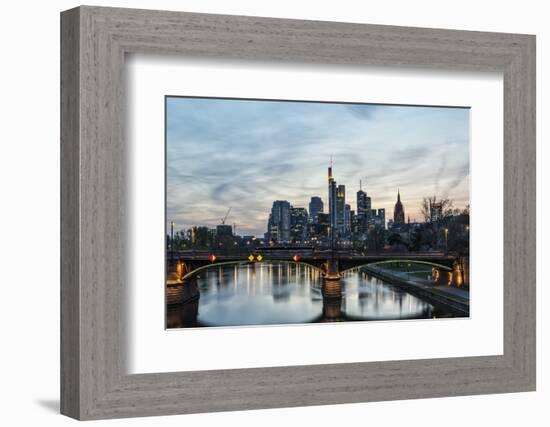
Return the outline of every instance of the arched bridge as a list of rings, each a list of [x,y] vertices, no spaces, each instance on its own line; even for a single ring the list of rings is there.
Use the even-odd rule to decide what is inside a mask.
[[[365,254],[343,249],[325,250],[307,248],[280,247],[275,248],[264,248],[246,252],[222,253],[211,253],[204,251],[175,251],[168,256],[169,270],[181,280],[191,277],[210,267],[228,264],[250,263],[257,262],[284,262],[305,264],[320,270],[324,274],[339,274],[369,264],[378,264],[396,262],[408,262],[418,264],[424,264],[444,270],[451,271],[457,258],[456,254],[441,252],[409,252],[403,253],[386,251],[382,252],[370,252]]]

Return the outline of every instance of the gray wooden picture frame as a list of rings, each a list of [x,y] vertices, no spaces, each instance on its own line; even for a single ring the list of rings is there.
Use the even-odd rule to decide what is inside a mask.
[[[82,6],[61,13],[61,413],[79,419],[94,419],[301,406],[535,390],[535,37],[531,35],[493,33],[173,12]],[[126,53],[176,54],[191,57],[253,59],[315,64],[411,66],[453,70],[486,70],[502,72],[504,80],[504,354],[497,356],[452,358],[128,375],[125,370],[126,332],[125,318],[126,248],[124,220],[126,211],[125,100],[124,67]]]

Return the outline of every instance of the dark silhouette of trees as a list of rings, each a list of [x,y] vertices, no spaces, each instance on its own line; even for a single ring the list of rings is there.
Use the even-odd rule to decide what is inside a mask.
[[[425,221],[426,222],[430,222],[431,218],[430,206],[441,204],[442,208],[442,216],[445,218],[453,215],[453,201],[447,198],[438,200],[435,195],[431,197],[423,197],[420,207],[421,209],[421,213]]]

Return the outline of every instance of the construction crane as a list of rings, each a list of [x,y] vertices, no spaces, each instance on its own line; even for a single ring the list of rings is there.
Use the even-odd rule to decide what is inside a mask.
[[[225,225],[225,222],[228,217],[230,212],[232,208],[233,207],[229,207],[229,208],[226,213],[224,217],[221,220],[222,225]]]

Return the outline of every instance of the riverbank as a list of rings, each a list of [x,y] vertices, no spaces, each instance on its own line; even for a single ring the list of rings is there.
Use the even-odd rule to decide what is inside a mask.
[[[433,305],[443,306],[451,310],[456,314],[462,316],[469,316],[469,291],[465,289],[445,286],[436,286],[427,280],[412,276],[406,272],[395,271],[379,267],[379,266],[372,265],[363,267],[364,271],[373,276],[390,283],[401,287],[411,293],[426,300]]]

